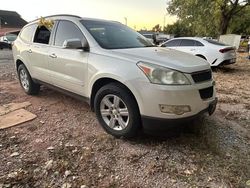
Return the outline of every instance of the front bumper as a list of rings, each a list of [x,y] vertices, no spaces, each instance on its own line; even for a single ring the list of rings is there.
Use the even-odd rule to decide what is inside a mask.
[[[207,108],[192,116],[187,117],[183,118],[175,119],[168,119],[158,118],[146,116],[142,116],[142,123],[144,130],[164,130],[170,128],[179,124],[183,124],[185,122],[189,121],[198,117],[205,113],[207,113],[211,116],[214,112],[216,108],[217,102],[217,98],[216,98],[209,104],[208,108]]]
[[[220,66],[228,65],[236,63],[236,58],[231,59],[225,60],[218,65]]]
[[[135,96],[139,106],[141,116],[157,118],[166,119],[179,119],[193,116],[208,108],[211,102],[215,101],[216,93],[213,80],[199,83],[191,83],[191,85],[183,85],[171,86],[152,84],[145,82],[140,81],[139,83],[135,81],[133,82],[134,86],[132,87],[136,88],[136,94]],[[167,113],[163,113],[159,106],[163,104],[168,105],[183,105],[190,106],[191,111],[180,115],[173,114]],[[211,97],[204,99],[201,98],[200,91],[206,88],[212,88],[213,92]],[[193,80],[190,77],[189,80]]]

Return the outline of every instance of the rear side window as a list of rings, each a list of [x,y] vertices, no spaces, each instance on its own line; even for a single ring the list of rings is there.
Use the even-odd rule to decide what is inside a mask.
[[[170,47],[179,46],[180,42],[180,40],[178,39],[174,40],[169,41],[162,45],[162,46],[166,47]]]
[[[70,39],[78,39],[82,40],[84,37],[83,33],[80,30],[75,24],[69,21],[60,21],[58,25],[55,37],[55,45],[58,46],[63,46],[64,41]]]
[[[20,36],[21,39],[27,42],[31,42],[36,28],[37,27],[34,23],[33,25],[30,25],[24,28],[21,33]]]
[[[39,27],[38,26],[35,34],[34,41],[36,43],[46,44],[49,44],[50,37],[51,33],[52,32],[45,27],[43,26]]]
[[[195,41],[195,45],[198,46],[204,46],[201,42],[197,41]]]
[[[196,41],[187,39],[183,39],[181,42],[180,46],[195,46]]]

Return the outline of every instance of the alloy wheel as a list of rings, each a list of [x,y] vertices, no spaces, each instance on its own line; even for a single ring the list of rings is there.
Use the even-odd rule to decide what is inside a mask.
[[[27,91],[28,89],[29,91],[29,83],[28,76],[25,70],[23,69],[21,70],[20,71],[20,75],[19,73],[21,83],[23,88]]]
[[[100,106],[100,109],[101,115],[106,124],[112,129],[118,131],[123,130],[128,126],[129,120],[129,114],[128,109],[126,105],[121,98],[115,95],[111,94],[107,95],[102,99]]]

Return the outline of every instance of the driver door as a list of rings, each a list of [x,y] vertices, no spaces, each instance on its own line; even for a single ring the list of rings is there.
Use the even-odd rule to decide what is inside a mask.
[[[62,20],[58,21],[57,30],[56,30],[53,44],[49,52],[49,68],[52,81],[53,85],[69,91],[80,95],[85,96],[87,75],[87,65],[89,53],[84,51],[80,49],[67,49],[63,48],[63,44],[65,40],[72,39],[78,39],[83,40],[84,36],[80,29],[79,29],[77,25],[70,21]]]

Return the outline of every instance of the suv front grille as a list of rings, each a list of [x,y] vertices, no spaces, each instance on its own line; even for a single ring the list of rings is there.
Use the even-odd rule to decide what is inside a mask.
[[[206,99],[211,98],[213,95],[213,86],[211,86],[211,87],[203,89],[201,89],[199,90],[200,96],[203,100]]]
[[[212,74],[211,70],[207,70],[205,71],[193,73],[191,75],[195,83],[197,83],[207,81],[212,79]]]

